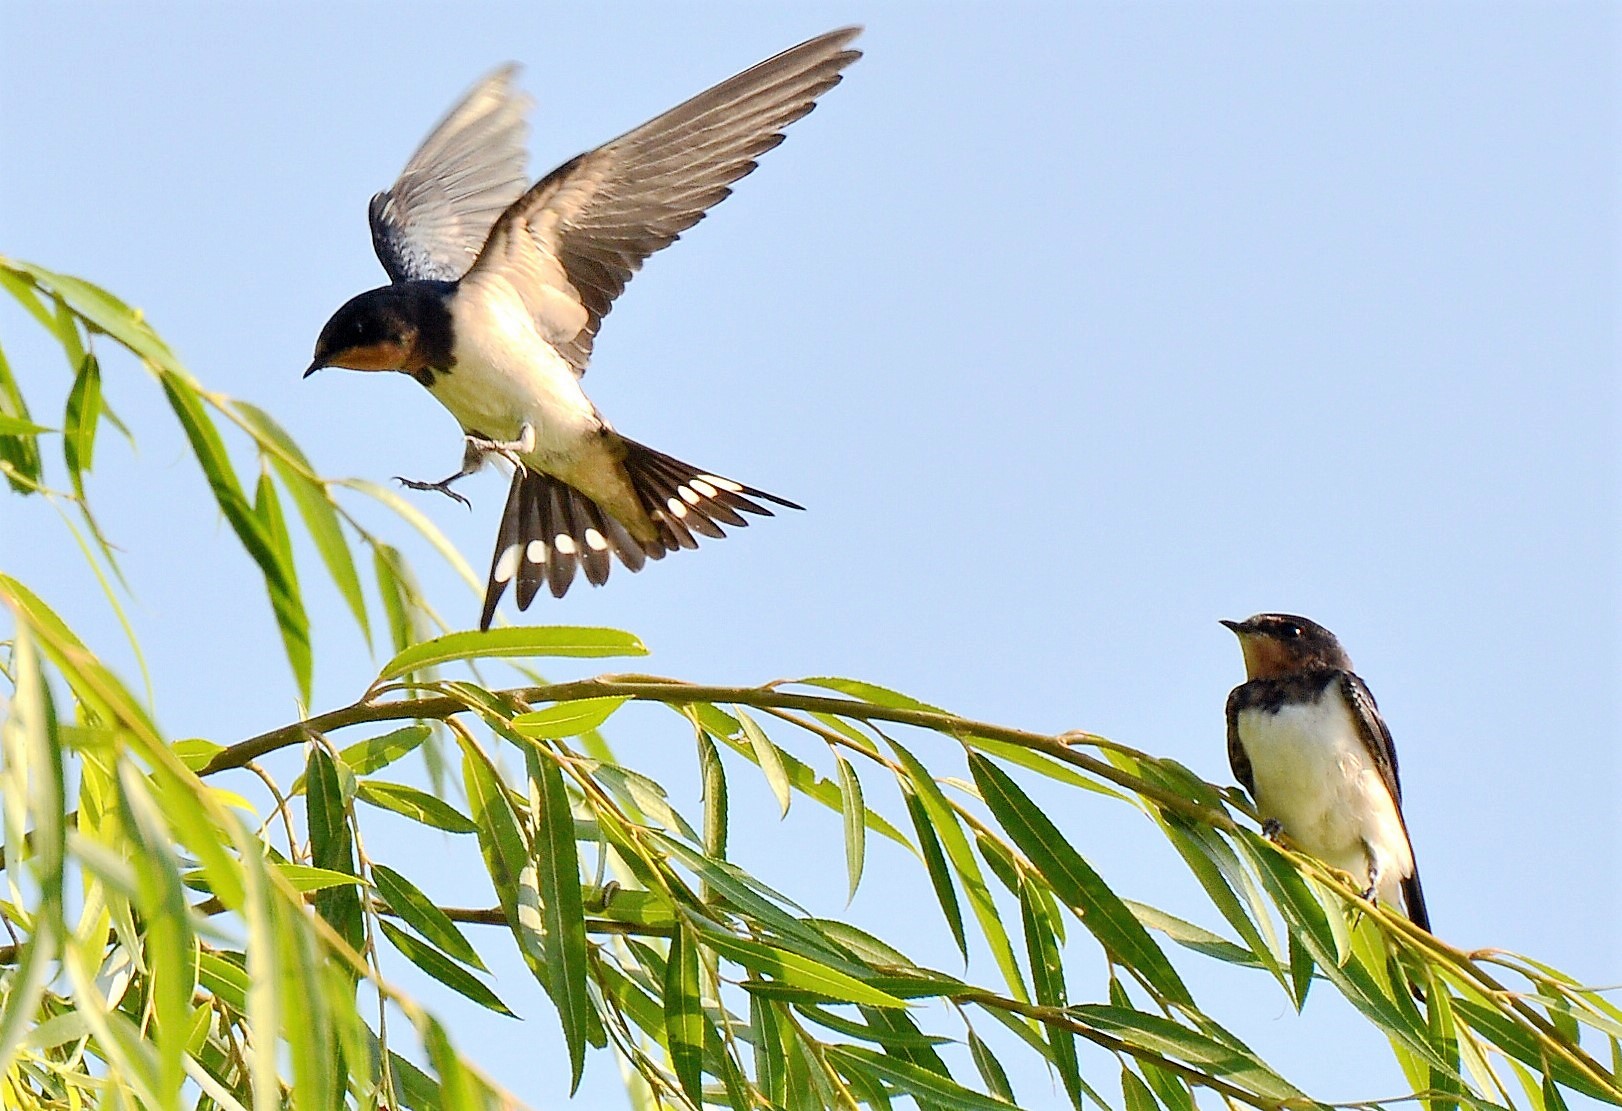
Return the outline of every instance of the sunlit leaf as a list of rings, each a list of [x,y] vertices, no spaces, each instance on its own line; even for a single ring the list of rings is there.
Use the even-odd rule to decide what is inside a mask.
[[[571,1094],[578,1086],[584,1065],[585,1046],[593,1020],[587,985],[586,933],[580,887],[580,872],[569,799],[558,764],[532,747],[526,751],[526,764],[532,789],[537,792],[535,862],[539,874],[545,930],[544,949],[551,982],[551,994],[562,1021],[571,1060]]]
[[[647,650],[636,637],[615,629],[559,626],[527,626],[519,627],[451,633],[412,645],[391,659],[379,673],[378,681],[382,682],[425,668],[461,660],[509,657],[602,657],[647,655]]]
[[[403,815],[417,822],[453,833],[477,832],[478,826],[475,821],[438,797],[411,786],[368,779],[357,782],[356,796],[359,800]]]
[[[741,707],[736,713],[757,762],[779,804],[782,814],[786,816],[789,810],[792,796],[779,750],[754,720]]]
[[[971,770],[987,805],[1020,849],[1031,859],[1059,896],[1077,915],[1110,954],[1144,975],[1168,999],[1191,1006],[1194,1001],[1159,947],[1123,903],[1044,814],[1007,775],[986,758],[971,752],[969,758]]]
[[[672,1067],[684,1092],[695,1107],[702,1104],[703,1043],[705,1022],[699,988],[699,973],[697,951],[687,932],[679,928],[672,933],[664,978],[664,1026]]]
[[[511,727],[521,735],[533,738],[558,739],[577,736],[598,728],[627,700],[623,697],[600,697],[561,702],[537,711],[517,715],[511,721]]]
[[[392,912],[431,943],[451,957],[482,971],[486,970],[482,960],[452,920],[408,879],[391,868],[374,862],[370,867],[371,877],[379,893]]]
[[[379,920],[378,925],[382,933],[403,956],[423,972],[453,990],[483,1007],[509,1017],[517,1017],[491,989],[461,966],[432,946],[414,937],[386,920]]]

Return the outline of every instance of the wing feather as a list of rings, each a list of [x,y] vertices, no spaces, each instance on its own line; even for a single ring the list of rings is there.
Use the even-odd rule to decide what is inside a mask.
[[[646,257],[671,243],[730,193],[730,185],[756,168],[755,159],[783,141],[782,129],[811,111],[817,98],[841,80],[841,71],[861,55],[847,47],[860,30],[846,27],[803,43],[717,85],[596,150],[574,158],[543,178],[499,217],[468,277],[476,282],[503,278],[518,291],[543,333],[579,373],[584,373],[602,319]]]
[[[369,212],[375,250],[391,280],[457,280],[471,267],[497,219],[524,192],[529,183],[526,168],[527,111],[532,101],[510,86],[518,67],[509,64],[485,77],[448,113],[416,150],[391,188],[372,197]]]

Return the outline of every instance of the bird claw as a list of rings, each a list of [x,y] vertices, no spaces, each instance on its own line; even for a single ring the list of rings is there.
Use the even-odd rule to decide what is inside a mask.
[[[398,482],[404,487],[424,491],[437,491],[464,505],[471,511],[471,502],[464,496],[450,489],[449,483],[455,479],[448,479],[437,482],[427,482],[408,479],[401,476],[394,476],[394,480]]]
[[[1270,841],[1278,842],[1283,834],[1282,824],[1276,819],[1268,818],[1262,824],[1261,834]]]

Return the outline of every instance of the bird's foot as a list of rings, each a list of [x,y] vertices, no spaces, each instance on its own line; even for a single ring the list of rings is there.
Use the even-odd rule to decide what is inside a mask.
[[[466,497],[451,489],[449,484],[464,476],[459,474],[437,482],[428,482],[408,479],[400,476],[394,476],[394,480],[408,488],[425,491],[437,491],[459,502],[471,510],[471,502]]]
[[[526,423],[521,427],[519,438],[509,441],[495,440],[472,434],[466,436],[467,449],[466,454],[468,462],[485,455],[498,455],[507,460],[516,467],[522,465],[519,455],[534,451],[536,444],[536,434],[534,426]]]
[[[1282,824],[1276,819],[1268,818],[1262,824],[1261,832],[1264,837],[1271,841],[1276,843],[1280,841],[1283,834]]]

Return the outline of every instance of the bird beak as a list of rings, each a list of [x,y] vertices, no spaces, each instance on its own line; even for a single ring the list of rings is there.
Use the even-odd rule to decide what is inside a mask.
[[[307,378],[326,365],[318,359],[310,364],[301,377]]]
[[[1246,629],[1244,623],[1223,619],[1219,622],[1231,631],[1242,637]]]

